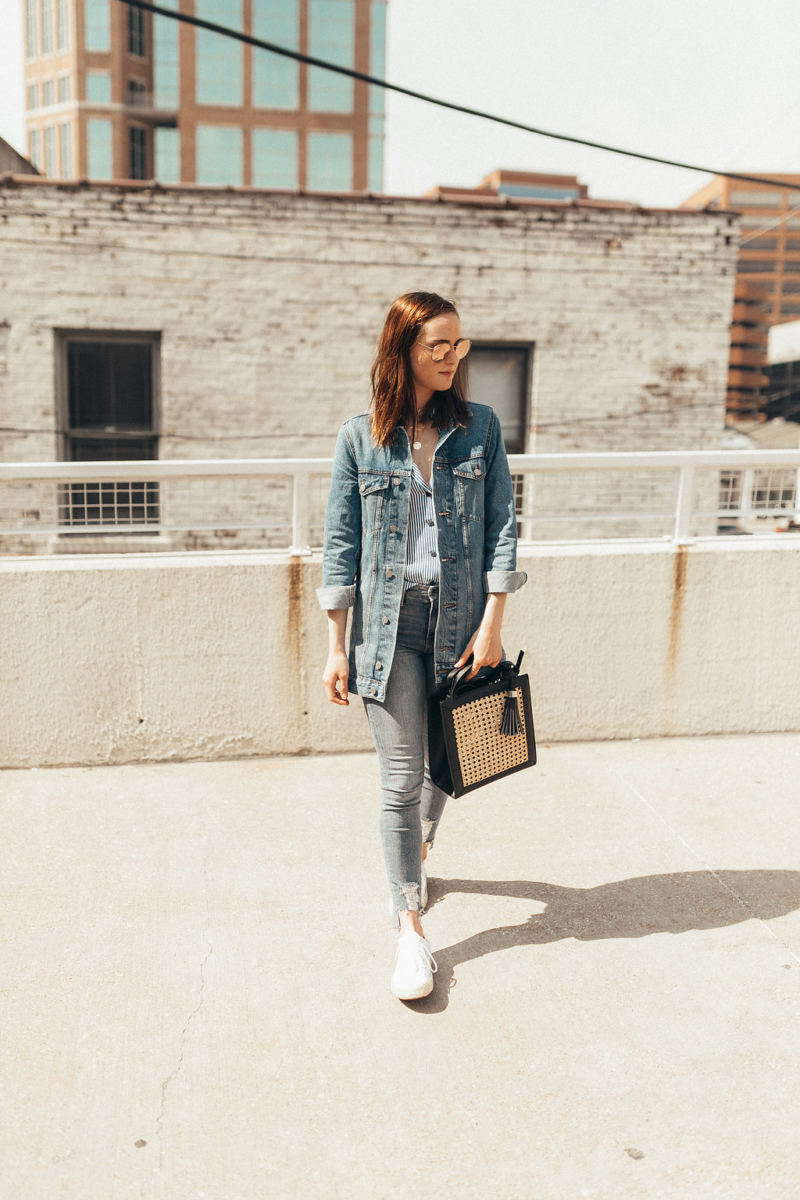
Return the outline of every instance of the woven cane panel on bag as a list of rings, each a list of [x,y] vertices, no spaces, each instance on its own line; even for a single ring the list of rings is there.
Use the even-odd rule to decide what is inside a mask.
[[[506,693],[499,692],[462,705],[451,711],[464,787],[467,787],[528,761],[528,751],[521,689],[516,689],[521,731],[515,735],[502,735],[500,731]]]

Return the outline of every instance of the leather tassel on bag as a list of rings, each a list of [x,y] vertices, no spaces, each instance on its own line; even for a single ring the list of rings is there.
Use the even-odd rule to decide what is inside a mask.
[[[518,702],[518,698],[516,690],[512,690],[506,693],[502,718],[500,728],[500,732],[505,735],[512,736],[517,736],[521,731],[521,725]]]

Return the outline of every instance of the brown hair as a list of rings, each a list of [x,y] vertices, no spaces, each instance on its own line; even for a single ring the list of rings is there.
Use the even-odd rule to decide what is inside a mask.
[[[372,434],[378,446],[386,445],[399,425],[408,425],[414,434],[418,418],[444,428],[452,420],[463,427],[468,422],[466,363],[461,359],[448,390],[436,391],[418,415],[410,359],[410,350],[422,327],[428,320],[445,313],[457,313],[454,303],[435,293],[409,292],[398,297],[391,305],[379,337],[377,354],[371,370],[372,394]]]

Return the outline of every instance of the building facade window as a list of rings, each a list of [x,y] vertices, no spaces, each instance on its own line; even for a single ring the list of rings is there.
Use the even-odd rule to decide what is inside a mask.
[[[155,103],[157,107],[171,109],[177,108],[179,99],[179,49],[178,32],[179,22],[168,17],[154,15],[153,35],[154,45],[153,68]],[[160,0],[160,6],[178,10],[178,0]]]
[[[111,179],[113,174],[112,125],[110,120],[99,118],[88,118],[86,124],[87,138],[87,164],[88,176],[93,179]]]
[[[38,83],[29,83],[26,88],[26,106],[28,110],[36,109],[39,105],[38,98]]]
[[[61,335],[62,409],[65,413],[64,459],[68,461],[136,460],[157,458],[156,395],[158,340],[155,335],[65,335]],[[114,482],[104,483],[72,483],[59,485],[60,524],[69,528],[158,524],[159,518],[158,482]]]
[[[257,129],[252,131],[252,185],[260,187],[294,189],[298,187],[299,180],[298,167],[298,132],[287,130]]]
[[[295,61],[255,47],[252,52],[252,104],[257,107],[295,109],[299,108],[299,64]],[[253,36],[282,45],[295,50],[299,49],[299,0],[252,0],[252,30]]]
[[[63,74],[58,77],[58,99],[59,103],[65,103],[69,101],[70,97],[70,76],[67,74]]]
[[[470,394],[476,402],[490,405],[496,412],[500,420],[507,453],[524,453],[526,449],[531,351],[530,345],[473,344],[469,358],[469,372]]]
[[[778,188],[760,191],[754,190],[732,191],[729,196],[728,207],[740,207],[749,209],[756,208],[782,208],[782,193]]]
[[[143,106],[147,104],[147,89],[145,84],[138,80],[129,79],[127,83],[127,103],[131,106]]]
[[[44,107],[51,107],[55,102],[55,81],[51,79],[43,80],[42,87],[42,101]]]
[[[28,130],[29,159],[40,170],[42,166],[41,143],[41,130],[38,129]]]
[[[69,47],[69,16],[67,0],[57,0],[56,46],[59,51],[66,51]]]
[[[87,50],[93,51],[106,52],[110,50],[110,6],[111,0],[84,0],[84,16],[85,46]]]
[[[128,51],[132,55],[144,58],[146,53],[144,12],[140,9],[128,6]]]
[[[41,0],[41,38],[42,54],[51,54],[53,50],[53,19],[52,0]]]
[[[766,259],[752,259],[739,257],[737,269],[739,273],[756,273],[767,272],[772,273],[775,269],[775,264],[774,260]]]
[[[196,153],[196,179],[198,183],[217,185],[241,185],[243,181],[243,130],[238,126],[221,126],[197,125],[195,141]]]
[[[58,174],[58,167],[56,153],[56,127],[51,125],[45,128],[44,133],[45,155],[45,174],[49,177],[56,177]]]
[[[62,178],[68,178],[73,175],[72,150],[72,131],[70,122],[60,123],[59,130],[60,172]]]
[[[86,101],[95,104],[106,104],[111,102],[111,73],[106,71],[89,70],[86,74]]]
[[[348,133],[311,132],[307,138],[307,187],[312,190],[347,191],[352,190],[353,167],[353,136]]]
[[[367,184],[370,191],[379,192],[383,190],[383,171],[385,128],[385,90],[371,85],[369,91],[368,142],[368,177]],[[370,7],[370,74],[379,78],[385,78],[386,10],[385,0],[373,0]]]
[[[155,143],[154,150],[156,179],[166,183],[176,183],[181,181],[180,158],[180,139],[179,130],[175,127],[157,127],[155,131]]]
[[[354,0],[309,0],[309,54],[346,67],[354,67],[355,37],[355,9]],[[321,68],[308,67],[308,106],[311,110],[333,112],[351,112],[353,108],[353,79]]]
[[[37,57],[39,52],[39,47],[37,33],[37,13],[36,0],[26,0],[25,17],[25,45],[26,57],[30,58]]]
[[[196,29],[196,100],[198,104],[242,106],[243,101],[243,50],[242,43],[211,31]],[[238,30],[242,29],[242,0],[196,0],[196,16]]]
[[[144,179],[148,178],[147,169],[147,132],[145,128],[131,125],[129,129],[129,166],[131,179]]]

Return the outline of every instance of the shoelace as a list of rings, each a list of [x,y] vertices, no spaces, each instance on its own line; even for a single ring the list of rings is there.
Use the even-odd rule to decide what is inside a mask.
[[[438,967],[434,958],[427,939],[419,938],[413,943],[414,953],[422,959],[429,966],[432,973],[437,971]]]

